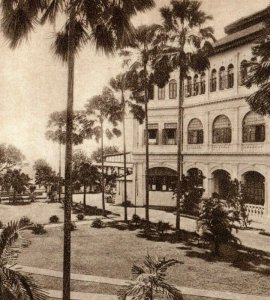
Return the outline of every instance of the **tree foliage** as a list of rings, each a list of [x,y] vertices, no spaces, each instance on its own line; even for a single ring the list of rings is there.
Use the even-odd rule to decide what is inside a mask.
[[[16,263],[18,255],[22,249],[30,243],[22,237],[21,232],[28,228],[25,223],[20,221],[16,222],[15,221],[11,221],[4,227],[0,235],[0,299],[16,300],[20,299],[23,300],[29,300],[33,299],[38,300],[44,300],[48,299],[45,293],[36,285],[31,277],[23,274],[14,268],[14,264]]]
[[[19,167],[23,162],[25,158],[21,151],[14,146],[12,145],[0,144],[0,173],[1,173],[6,170],[11,169],[15,167]]]
[[[104,156],[116,154],[120,153],[119,148],[116,146],[105,146],[103,150]],[[100,163],[101,161],[102,149],[99,147],[97,150],[93,151],[92,156],[91,154],[91,159],[96,162]]]
[[[177,288],[170,284],[166,280],[167,272],[168,268],[180,262],[173,259],[165,260],[165,258],[161,259],[157,259],[148,255],[146,255],[143,266],[137,265],[133,265],[132,270],[132,274],[135,280],[134,282],[127,287],[120,290],[118,297],[119,300],[126,300],[130,296],[132,300],[154,300],[155,295],[164,295],[167,299],[176,300],[182,300],[184,299],[181,292]]]

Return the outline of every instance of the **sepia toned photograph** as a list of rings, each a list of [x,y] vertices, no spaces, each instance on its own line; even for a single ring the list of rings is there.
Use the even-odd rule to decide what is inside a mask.
[[[270,300],[270,0],[0,0],[0,102],[0,300]]]

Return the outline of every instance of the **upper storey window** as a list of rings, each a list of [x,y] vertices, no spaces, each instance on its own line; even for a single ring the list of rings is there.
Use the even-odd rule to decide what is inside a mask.
[[[224,90],[226,86],[226,79],[225,68],[226,67],[222,66],[219,71],[219,88],[220,90]]]
[[[264,117],[254,112],[250,112],[248,113],[247,113],[243,120],[243,142],[263,142],[265,139],[265,122]]]
[[[165,87],[161,88],[158,88],[158,100],[164,100],[165,98]]]
[[[231,141],[231,123],[228,117],[224,115],[221,115],[215,118],[213,125],[213,143],[230,143]]]
[[[204,71],[201,75],[201,87],[200,94],[205,94],[206,86],[206,82],[205,75]]]
[[[169,85],[169,99],[176,99],[177,95],[177,85],[176,80],[170,80]]]
[[[198,74],[195,74],[194,77],[194,82],[193,80],[194,86],[193,84],[194,91],[193,95],[195,96],[199,94],[199,79]]]
[[[191,120],[188,126],[188,144],[202,144],[203,142],[203,126],[200,120],[196,118],[195,118]]]
[[[159,133],[158,135],[158,124],[156,123],[154,124],[149,124],[148,127],[148,139],[149,145],[157,145],[158,143],[158,139],[159,141],[158,137]]]
[[[189,75],[189,77],[187,77],[187,84],[185,88],[186,93],[186,97],[191,97],[192,95],[192,79]]]
[[[176,145],[177,139],[176,140],[177,128],[177,123],[165,123],[164,126],[164,128],[162,132],[162,143],[165,145]]]
[[[211,92],[215,92],[217,89],[217,73],[216,69],[213,69],[211,72],[210,86],[210,90]]]
[[[231,63],[228,67],[228,88],[233,88],[234,84],[234,67]]]
[[[240,85],[244,85],[242,84],[247,80],[248,74],[247,62],[246,60],[243,60],[240,65]]]

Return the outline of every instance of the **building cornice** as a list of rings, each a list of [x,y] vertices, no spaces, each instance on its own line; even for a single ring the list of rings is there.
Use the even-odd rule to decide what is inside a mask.
[[[219,152],[207,152],[193,153],[183,152],[183,154],[185,157],[190,156],[270,156],[270,153],[264,152],[266,153],[260,153],[256,152],[252,153],[242,152],[230,152],[232,153],[224,152],[225,153]],[[177,156],[177,153],[175,152],[169,153],[171,152],[167,152],[161,153],[149,153],[149,155],[162,156],[174,155]],[[145,155],[145,152],[133,152],[133,155],[139,155],[137,156],[144,155]]]

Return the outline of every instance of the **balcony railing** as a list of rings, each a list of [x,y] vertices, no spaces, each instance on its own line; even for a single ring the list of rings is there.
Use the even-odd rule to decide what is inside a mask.
[[[247,213],[251,219],[255,219],[259,220],[263,218],[264,214],[264,206],[260,205],[249,204],[245,204],[245,208]]]

